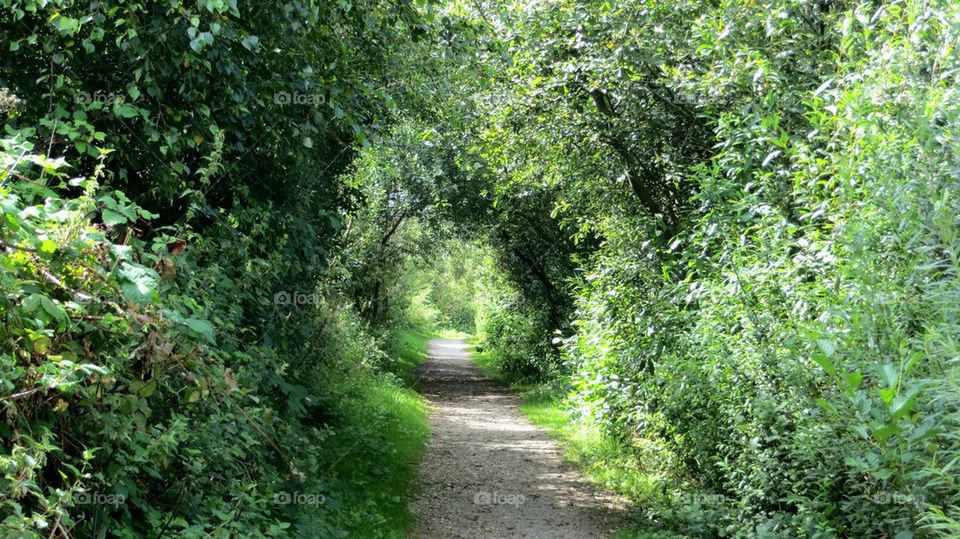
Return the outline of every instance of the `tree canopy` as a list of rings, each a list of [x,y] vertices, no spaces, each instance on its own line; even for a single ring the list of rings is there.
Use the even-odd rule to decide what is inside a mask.
[[[473,333],[507,379],[552,388],[575,424],[600,432],[620,463],[645,481],[607,481],[631,500],[644,532],[703,537],[951,537],[960,534],[959,280],[960,7],[952,2],[545,0],[272,2],[3,0],[0,15],[0,207],[0,407],[0,534],[15,536],[386,536],[403,527],[403,458],[426,433],[394,409],[418,410],[410,385],[410,328],[442,324]],[[292,504],[276,500],[301,492],[323,493],[323,503]]]

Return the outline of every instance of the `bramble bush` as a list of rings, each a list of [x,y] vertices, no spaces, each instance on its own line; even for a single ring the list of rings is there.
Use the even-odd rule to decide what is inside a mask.
[[[217,350],[213,324],[189,303],[160,297],[182,257],[182,240],[160,236],[147,243],[133,232],[134,224],[154,217],[121,194],[99,187],[99,171],[91,178],[71,177],[67,163],[35,154],[28,142],[6,139],[3,150],[4,255],[3,398],[5,416],[3,470],[4,530],[14,535],[81,533],[93,536],[112,530],[116,534],[139,529],[186,529],[181,513],[193,506],[194,525],[202,529],[217,511],[229,512],[239,500],[251,505],[247,522],[269,534],[284,529],[263,500],[256,500],[241,460],[269,445],[275,425],[262,421],[262,410],[242,392],[225,363],[230,355]],[[197,485],[221,490],[220,504],[196,505]],[[261,480],[275,481],[280,474],[295,472],[292,461],[278,456],[292,466],[289,470],[255,471]],[[224,436],[238,440],[228,451],[214,451]],[[59,192],[75,188],[80,196],[63,198]],[[101,499],[116,500],[111,504],[89,502]],[[206,484],[213,476],[220,479],[213,485]]]
[[[230,305],[237,274],[204,259],[204,246],[162,234],[149,241],[140,238],[134,227],[155,217],[120,194],[99,185],[99,167],[94,177],[72,177],[68,163],[35,154],[27,141],[3,140],[0,198],[3,205],[3,307],[2,402],[4,410],[2,468],[3,533],[12,536],[131,536],[168,532],[191,537],[211,533],[282,536],[292,533],[334,537],[359,528],[382,534],[398,525],[382,516],[394,493],[359,494],[353,484],[371,481],[363,466],[337,471],[331,466],[357,452],[370,462],[388,462],[402,478],[409,459],[393,462],[396,440],[422,439],[427,431],[399,432],[419,420],[396,417],[406,407],[424,413],[395,377],[377,372],[389,363],[383,344],[337,291],[337,280],[330,276],[320,283],[322,300],[310,305],[275,306],[288,321],[299,311],[309,322],[290,326],[299,331],[295,357],[277,344],[243,344],[240,309],[211,310],[209,305]],[[288,505],[282,500],[293,492],[321,501],[307,506]],[[80,193],[67,199],[60,194],[69,188]],[[250,294],[273,297],[255,288]]]
[[[405,323],[404,319],[374,320],[362,311],[367,301],[355,285],[365,252],[342,232],[349,219],[364,211],[368,185],[341,180],[350,163],[415,91],[393,83],[419,56],[396,54],[400,45],[416,50],[426,34],[432,9],[424,2],[384,5],[373,2],[285,2],[250,5],[227,1],[149,3],[10,0],[0,9],[0,116],[4,121],[0,193],[2,197],[0,395],[4,416],[0,424],[0,535],[31,537],[181,535],[338,537],[349,533],[396,534],[406,525],[403,505],[396,501],[425,432],[422,407],[396,376],[388,341]],[[387,476],[383,489],[363,488]],[[311,500],[310,504],[283,503],[289,499]],[[373,221],[370,234],[384,233]]]

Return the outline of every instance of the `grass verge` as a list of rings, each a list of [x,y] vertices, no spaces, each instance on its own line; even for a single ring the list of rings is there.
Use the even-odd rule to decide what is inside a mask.
[[[427,358],[426,343],[434,335],[421,331],[409,330],[398,333],[391,347],[394,360],[390,373],[371,376],[360,383],[361,395],[339,423],[344,426],[331,436],[330,445],[338,451],[332,469],[336,483],[329,489],[338,496],[325,502],[337,522],[336,536],[398,538],[406,537],[413,520],[407,506],[407,496],[417,472],[417,465],[430,433],[427,421],[427,403],[412,387],[414,369]]]
[[[638,455],[609,439],[595,426],[578,422],[564,402],[564,393],[560,388],[548,385],[516,385],[515,388],[522,398],[521,412],[534,424],[546,430],[549,434],[563,449],[565,458],[573,463],[594,483],[629,500],[636,506],[661,505],[664,501],[660,486],[663,478],[658,471],[644,468]],[[640,524],[614,534],[613,539],[647,539],[683,537],[660,528],[662,524],[652,521],[646,525]]]
[[[409,385],[413,383],[415,369],[427,359],[427,341],[438,336],[435,332],[422,330],[408,329],[398,332],[390,346],[394,360],[392,364],[391,372]]]
[[[480,349],[477,337],[473,335],[469,335],[463,338],[470,347],[469,350],[472,361],[484,374],[488,378],[506,383],[509,381],[506,378],[499,370],[495,355],[490,351]],[[516,389],[516,384],[513,389]]]

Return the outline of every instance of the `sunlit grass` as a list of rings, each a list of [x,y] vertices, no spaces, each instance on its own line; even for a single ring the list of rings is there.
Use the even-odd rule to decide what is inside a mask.
[[[572,462],[593,482],[603,488],[619,494],[636,505],[656,501],[662,496],[660,488],[662,478],[660,473],[644,468],[636,455],[603,435],[596,426],[579,422],[573,417],[570,408],[564,404],[563,394],[558,388],[547,385],[514,386],[524,399],[520,410],[534,424],[545,429],[562,448],[566,459]],[[639,525],[633,528],[620,531],[612,537],[619,539],[678,537],[674,534],[648,526]]]
[[[430,434],[427,418],[428,407],[423,398],[411,388],[414,369],[426,359],[426,342],[435,335],[413,330],[400,331],[393,344],[395,361],[393,372],[396,376],[374,376],[364,382],[363,398],[355,406],[344,423],[350,427],[334,435],[332,443],[342,451],[334,469],[342,499],[335,500],[335,511],[339,513],[351,536],[397,538],[405,537],[414,519],[407,506],[407,496],[416,476],[418,463]],[[351,512],[366,515],[363,519],[352,518]],[[379,518],[368,518],[373,513]]]
[[[416,476],[418,462],[430,433],[426,418],[427,408],[421,397],[409,388],[399,387],[389,383],[381,383],[370,386],[367,401],[361,410],[368,417],[379,417],[377,425],[383,446],[378,450],[366,444],[361,446],[364,450],[353,453],[349,459],[344,459],[343,465],[355,474],[358,469],[366,472],[361,484],[366,491],[362,493],[368,502],[374,502],[383,518],[384,522],[369,522],[355,530],[358,536],[378,536],[403,537],[414,520],[406,505],[406,496]]]
[[[448,328],[446,329],[442,329],[438,331],[436,336],[440,338],[449,339],[463,339],[469,342],[469,340],[472,336],[472,335],[463,331],[455,329]]]
[[[566,458],[575,463],[595,482],[632,500],[654,497],[661,477],[642,468],[635,455],[606,437],[595,426],[578,422],[571,416],[571,412],[563,403],[561,394],[554,389],[541,386],[526,387],[522,393],[524,400],[520,410],[536,425],[545,428],[564,449]]]
[[[466,342],[471,345],[470,352],[473,363],[490,379],[506,382],[506,378],[499,370],[495,355],[491,351],[479,349],[477,339],[474,335],[466,339]]]
[[[398,332],[392,344],[394,361],[390,366],[393,373],[410,385],[413,381],[413,374],[415,369],[427,359],[427,340],[438,336],[430,331],[407,329]]]

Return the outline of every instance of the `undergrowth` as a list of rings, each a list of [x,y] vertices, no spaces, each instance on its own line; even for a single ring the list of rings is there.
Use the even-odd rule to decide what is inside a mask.
[[[409,385],[413,379],[413,371],[426,357],[426,342],[432,335],[421,331],[407,329],[399,332],[392,346],[396,360],[394,373],[370,376],[353,382],[360,387],[358,399],[350,401],[350,406],[344,410],[343,423],[350,427],[328,438],[327,453],[341,498],[326,501],[340,510],[343,521],[341,528],[349,529],[353,537],[403,538],[413,521],[406,504],[406,494],[416,475],[418,461],[430,432],[426,419],[426,403]]]

